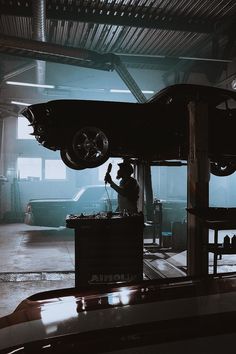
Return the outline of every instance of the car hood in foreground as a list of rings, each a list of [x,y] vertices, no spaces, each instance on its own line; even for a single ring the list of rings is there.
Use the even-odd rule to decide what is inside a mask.
[[[187,278],[177,279],[161,279],[157,281],[145,281],[135,285],[128,284],[99,288],[94,288],[77,290],[73,288],[42,293],[37,294],[23,301],[13,313],[0,319],[0,351],[6,348],[13,350],[21,348],[42,349],[48,347],[69,348],[72,343],[80,349],[86,348],[88,353],[96,353],[101,352],[101,348],[121,349],[122,348],[155,345],[155,349],[160,345],[181,342],[185,340],[214,337],[214,341],[222,337],[231,335],[235,338],[235,330],[233,326],[228,324],[236,322],[236,298],[235,294],[236,276],[229,277],[201,279],[193,281]],[[218,347],[215,343],[214,353],[218,353]],[[195,353],[193,346],[190,353]],[[169,353],[179,353],[179,351],[173,351]],[[141,350],[134,353],[142,353]]]

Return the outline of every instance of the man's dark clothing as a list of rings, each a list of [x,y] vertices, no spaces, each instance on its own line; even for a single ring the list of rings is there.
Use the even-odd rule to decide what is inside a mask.
[[[126,178],[122,178],[118,187],[112,180],[111,185],[111,187],[117,191],[118,195],[118,202],[119,212],[123,213],[125,210],[129,213],[136,213],[138,212],[137,207],[137,203],[139,195],[139,186],[136,180],[132,177],[128,177]]]

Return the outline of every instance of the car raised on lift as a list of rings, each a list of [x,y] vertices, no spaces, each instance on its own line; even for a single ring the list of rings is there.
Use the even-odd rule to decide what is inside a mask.
[[[167,87],[159,92],[146,103],[133,103],[75,100],[57,100],[32,105],[25,108],[22,113],[29,121],[33,128],[33,134],[39,143],[50,150],[60,150],[61,157],[65,164],[73,169],[80,169],[96,167],[102,164],[110,157],[122,157],[137,158],[151,163],[168,160],[187,160],[189,151],[189,117],[188,102],[193,101],[202,101],[208,105],[209,128],[208,141],[208,154],[211,164],[211,173],[218,175],[228,175],[234,172],[236,168],[236,146],[235,142],[236,120],[236,92],[207,86],[184,84],[180,84]]]

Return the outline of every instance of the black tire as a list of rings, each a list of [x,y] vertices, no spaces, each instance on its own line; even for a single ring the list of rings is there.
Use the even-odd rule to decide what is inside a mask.
[[[85,168],[85,167],[78,163],[74,160],[74,156],[73,159],[70,154],[67,150],[60,150],[60,155],[62,160],[66,166],[72,169],[79,170],[81,170]]]
[[[77,131],[73,138],[72,143],[72,147],[74,155],[75,153],[77,163],[83,165],[88,168],[98,167],[108,160],[109,156],[109,142],[107,137],[105,133],[100,129],[96,127],[92,126],[88,126],[81,129]]]
[[[225,161],[219,161],[215,162],[211,162],[211,172],[213,175],[220,176],[226,176],[230,175],[234,173],[236,169],[236,164],[235,162]]]

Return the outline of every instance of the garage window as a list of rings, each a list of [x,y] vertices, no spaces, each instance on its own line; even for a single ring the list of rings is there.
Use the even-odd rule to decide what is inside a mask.
[[[19,179],[36,180],[41,180],[42,178],[42,159],[40,158],[18,158],[17,161],[17,167],[18,177]]]
[[[64,163],[60,160],[45,160],[45,179],[55,180],[55,179],[59,180],[63,180],[66,179],[66,167]]]
[[[25,118],[23,116],[19,116],[18,118],[17,125],[17,139],[34,139],[36,138],[32,135],[30,135],[33,131],[33,130],[32,126],[29,126],[29,121]]]
[[[44,169],[42,168],[43,164],[43,159],[41,158],[17,158],[17,173],[19,180],[38,181],[43,179],[48,180],[66,180],[66,167],[61,160],[52,159],[44,161],[45,164]]]

